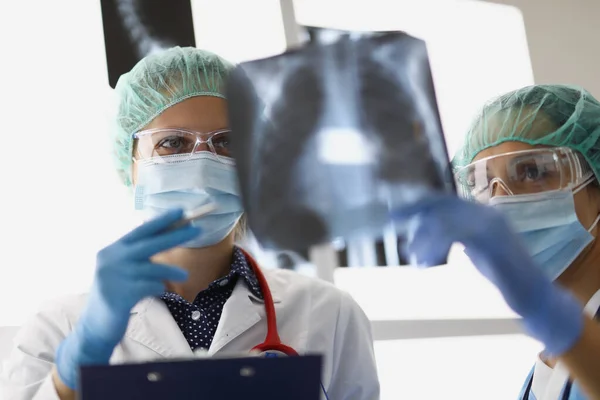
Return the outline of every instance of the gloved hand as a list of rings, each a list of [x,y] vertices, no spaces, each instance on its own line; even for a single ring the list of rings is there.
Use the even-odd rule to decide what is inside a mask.
[[[446,257],[452,244],[457,242],[465,245],[465,252],[479,271],[499,289],[507,303],[515,312],[522,316],[525,329],[530,335],[543,343],[546,347],[546,352],[551,356],[558,356],[570,349],[582,335],[584,320],[581,305],[565,290],[551,282],[534,263],[517,235],[511,231],[504,217],[496,210],[491,207],[463,200],[453,196],[439,196],[430,199],[422,205],[416,205],[392,214],[396,222],[403,222],[407,228],[407,245],[405,251],[413,263],[423,266],[439,265]]]
[[[62,381],[73,390],[76,386],[79,367],[82,365],[107,364],[115,347],[124,335],[129,321],[130,310],[145,297],[161,295],[164,291],[164,281],[178,282],[187,280],[187,272],[176,267],[152,263],[149,259],[153,255],[184,243],[200,235],[199,229],[189,225],[167,232],[169,226],[182,218],[183,210],[174,210],[142,225],[98,253],[95,277],[87,303],[72,333],[62,342],[57,351],[56,360],[57,371]]]

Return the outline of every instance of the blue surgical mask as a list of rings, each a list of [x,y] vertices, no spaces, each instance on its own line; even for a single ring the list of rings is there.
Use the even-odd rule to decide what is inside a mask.
[[[594,240],[594,236],[589,232],[597,225],[600,215],[587,230],[580,222],[576,214],[574,202],[574,194],[585,187],[591,181],[588,181],[574,192],[570,190],[562,190],[523,195],[492,197],[489,204],[504,214],[512,226],[520,235],[526,248],[536,263],[551,280],[558,278],[572,263],[587,246]]]
[[[224,239],[232,232],[243,213],[243,209],[241,204],[234,161],[218,160],[211,154],[206,152],[196,153],[193,158],[182,162],[160,163],[154,163],[153,160],[139,161],[137,179],[135,190],[135,209],[143,212],[145,218],[149,219],[161,214],[170,209],[177,208],[182,208],[186,211],[191,211],[205,204],[214,203],[217,207],[216,211],[193,222],[202,232],[199,237],[184,245],[184,247],[198,248],[210,246],[218,243]]]

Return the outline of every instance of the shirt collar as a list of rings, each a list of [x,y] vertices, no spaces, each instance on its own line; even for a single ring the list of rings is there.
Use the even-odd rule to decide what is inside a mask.
[[[222,291],[225,290],[233,290],[236,282],[241,277],[251,294],[260,300],[264,300],[264,297],[260,288],[259,281],[240,247],[235,247],[232,258],[230,270],[228,274],[210,283],[206,290]],[[170,301],[177,301],[181,299],[181,297],[174,293],[165,292],[161,297],[163,300]]]
[[[264,299],[258,280],[255,274],[242,250],[235,246],[232,259],[231,268],[229,274],[225,277],[212,283],[216,283],[220,280],[226,279],[235,280],[241,277],[251,293],[256,297],[262,300]]]

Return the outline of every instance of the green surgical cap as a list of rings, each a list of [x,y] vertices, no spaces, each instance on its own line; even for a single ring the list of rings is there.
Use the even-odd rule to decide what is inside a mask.
[[[113,136],[114,154],[118,173],[125,184],[130,187],[132,183],[131,176],[133,135],[147,125],[160,114],[170,107],[186,99],[197,96],[211,96],[225,98],[225,79],[234,65],[213,53],[190,47],[175,47],[170,49],[146,56],[135,65],[131,71],[121,76],[115,88],[118,99],[118,105]]]
[[[536,85],[523,88],[503,95],[485,105],[469,129],[462,147],[457,153],[452,162],[455,169],[470,164],[479,152],[507,141],[515,141],[529,144],[559,147],[568,147],[581,153],[586,159],[594,171],[596,177],[600,177],[600,103],[587,91],[579,87],[562,85]]]

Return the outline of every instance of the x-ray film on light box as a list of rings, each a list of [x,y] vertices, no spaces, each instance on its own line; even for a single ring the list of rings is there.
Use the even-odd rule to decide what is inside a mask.
[[[195,46],[195,40],[191,0],[155,0],[151,1],[135,0],[100,0],[102,15],[109,84],[114,88],[120,76],[125,73],[130,71],[137,62],[146,56],[176,46]]]
[[[251,229],[261,244],[267,248],[300,250],[335,238],[362,235],[379,236],[389,220],[390,211],[427,198],[433,191],[455,192],[438,111],[425,42],[401,32],[357,33],[311,29],[309,44],[274,57],[242,63],[230,74],[228,95],[233,151],[238,167],[243,200]]]

